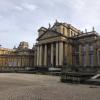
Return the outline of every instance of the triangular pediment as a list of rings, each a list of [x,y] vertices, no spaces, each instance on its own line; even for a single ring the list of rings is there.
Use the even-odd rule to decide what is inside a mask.
[[[60,36],[61,34],[57,32],[53,31],[49,30],[51,31],[48,31],[41,35],[37,40],[39,41],[40,40],[52,38]]]

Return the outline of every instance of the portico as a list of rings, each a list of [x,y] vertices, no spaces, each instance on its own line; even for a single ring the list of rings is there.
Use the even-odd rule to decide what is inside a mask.
[[[40,66],[49,66],[47,67],[51,66],[49,67],[55,67],[56,66],[57,67],[63,65],[63,44],[65,43],[61,42],[53,42],[49,43],[37,45],[37,65]]]

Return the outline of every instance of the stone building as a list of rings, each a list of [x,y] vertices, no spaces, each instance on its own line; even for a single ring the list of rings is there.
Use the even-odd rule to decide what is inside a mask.
[[[70,24],[65,23],[61,23],[57,21],[56,21],[53,26],[49,25],[49,28],[41,27],[38,31],[38,36],[39,36],[37,40],[35,54],[35,59],[36,61],[35,66],[42,67],[63,67],[63,65],[69,65],[86,66],[100,66],[100,37],[97,32],[96,32],[94,28],[93,28],[91,32],[83,32],[78,29],[74,27]]]
[[[33,49],[29,49],[28,44],[28,43],[23,41],[22,43],[21,41],[18,47],[19,48],[10,49],[2,48],[1,46],[0,51],[0,67],[2,70],[11,68],[14,69],[19,69],[20,71],[21,68],[32,67],[33,67],[34,63],[34,50]]]
[[[9,67],[18,68],[35,67],[43,68],[54,67],[62,67],[66,65],[86,66],[100,66],[100,38],[99,34],[95,31],[94,26],[92,30],[93,31],[87,32],[88,31],[83,32],[70,24],[65,23],[61,23],[57,21],[56,21],[52,27],[49,23],[49,28],[42,27],[38,30],[38,34],[37,43],[32,47],[34,48],[30,49],[29,48],[28,42],[20,42],[19,46],[16,48],[15,46],[14,49],[8,49],[0,47],[0,68],[4,68]]]

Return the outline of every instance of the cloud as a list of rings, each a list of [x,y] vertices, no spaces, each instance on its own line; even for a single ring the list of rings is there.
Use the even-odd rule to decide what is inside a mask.
[[[29,10],[27,11],[32,11],[36,10],[37,6],[33,4],[24,3],[26,4],[22,4],[19,6],[17,5],[13,8],[16,10],[20,11],[24,11]]]
[[[17,44],[21,41],[25,40],[28,41],[32,48],[33,43],[37,42],[35,41],[38,35],[37,30],[42,26],[48,27],[48,25],[49,21],[52,25],[57,18],[58,20],[59,21],[69,23],[76,27],[77,29],[77,27],[81,30],[85,30],[83,29],[88,28],[88,30],[91,30],[93,25],[99,33],[100,31],[100,20],[99,22],[100,14],[100,9],[99,4],[100,6],[100,1],[90,0],[41,0],[19,0],[21,1],[15,0],[0,0],[0,41],[5,47],[9,47],[11,48],[16,44]]]
[[[2,17],[4,16],[0,15],[0,19],[4,18]]]
[[[31,11],[35,10],[37,7],[37,6],[33,4],[28,4],[27,2],[25,5],[24,3],[24,8]]]
[[[19,11],[22,11],[23,9],[23,7],[19,6],[15,6],[15,9]]]

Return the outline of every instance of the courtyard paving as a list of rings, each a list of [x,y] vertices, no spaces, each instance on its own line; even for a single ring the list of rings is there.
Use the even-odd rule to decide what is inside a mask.
[[[83,85],[75,84],[69,84],[61,83],[60,81],[60,77],[56,76],[41,75],[31,74],[25,74],[7,73],[0,73],[0,100],[100,100],[100,87],[98,86]]]

